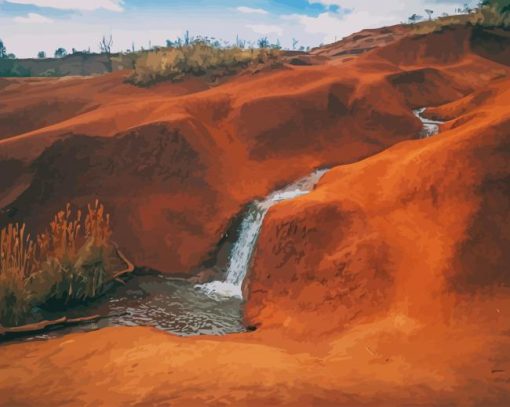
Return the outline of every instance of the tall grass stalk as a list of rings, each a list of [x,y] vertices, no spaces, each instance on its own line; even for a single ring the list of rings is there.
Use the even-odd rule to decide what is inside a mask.
[[[39,235],[34,242],[26,231],[25,225],[9,225],[0,231],[0,324],[11,326],[23,323],[33,306],[41,306],[49,302],[64,305],[71,302],[82,301],[95,297],[101,293],[108,279],[108,275],[113,248],[110,242],[112,231],[110,225],[110,216],[106,213],[103,205],[96,200],[93,205],[88,205],[84,222],[81,210],[73,211],[69,203],[64,210],[58,212],[50,223],[47,231]]]
[[[25,288],[25,279],[33,273],[37,268],[37,261],[35,257],[35,246],[28,234],[25,234],[25,225],[11,224],[0,231],[0,323],[14,325],[22,322],[30,306],[30,302],[29,295]]]

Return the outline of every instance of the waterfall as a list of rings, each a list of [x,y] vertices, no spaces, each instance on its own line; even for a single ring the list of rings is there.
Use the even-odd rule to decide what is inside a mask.
[[[229,259],[225,281],[216,281],[209,283],[195,286],[202,290],[213,298],[232,297],[242,298],[242,284],[248,272],[253,252],[265,217],[270,208],[277,203],[283,201],[292,199],[307,194],[312,191],[315,186],[328,170],[317,170],[311,174],[286,187],[271,194],[265,199],[261,201],[256,201],[251,204],[241,223],[239,237],[232,249]]]
[[[421,108],[413,111],[413,112],[421,121],[423,125],[423,129],[420,133],[420,138],[426,138],[437,135],[440,129],[440,125],[445,122],[431,120],[424,117],[423,118],[423,114],[427,108]]]
[[[328,169],[318,170],[290,185],[269,195],[265,200],[252,202],[241,223],[239,237],[235,243],[230,254],[225,281],[215,281],[204,284],[196,285],[196,287],[215,299],[235,297],[242,299],[242,284],[249,270],[252,256],[265,217],[271,207],[279,202],[292,199],[310,193]],[[439,127],[443,122],[426,119],[422,115],[427,108],[423,108],[412,111],[422,121],[423,127],[420,137],[425,138],[433,136],[439,133]]]

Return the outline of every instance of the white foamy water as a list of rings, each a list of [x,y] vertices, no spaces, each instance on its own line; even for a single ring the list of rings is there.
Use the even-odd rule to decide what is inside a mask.
[[[426,138],[434,136],[438,134],[440,129],[440,125],[445,122],[431,120],[423,117],[423,113],[425,112],[427,108],[421,108],[413,111],[413,113],[420,119],[423,124],[423,128],[420,134],[420,138]]]
[[[242,284],[248,272],[252,255],[265,217],[270,208],[278,202],[289,200],[309,193],[328,170],[317,170],[311,174],[284,188],[271,194],[262,201],[255,201],[250,207],[241,223],[239,237],[235,243],[231,252],[225,281],[214,281],[210,283],[195,286],[211,297],[216,299],[233,298],[242,298]],[[427,108],[423,108],[412,111],[423,122],[423,128],[420,137],[425,138],[437,135],[443,122],[426,119],[422,115]]]
[[[239,237],[235,243],[231,252],[225,281],[216,281],[209,283],[195,286],[212,297],[218,299],[233,297],[242,298],[242,285],[249,269],[252,255],[265,217],[270,208],[277,203],[282,201],[289,200],[305,195],[312,191],[315,186],[328,170],[325,169],[321,170],[317,170],[311,174],[284,188],[271,194],[262,201],[256,201],[252,204],[241,223]]]

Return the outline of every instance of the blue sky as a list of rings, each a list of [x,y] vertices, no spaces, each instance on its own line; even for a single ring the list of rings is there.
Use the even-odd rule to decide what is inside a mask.
[[[136,48],[165,44],[165,39],[174,39],[188,30],[194,35],[211,36],[233,42],[237,36],[248,41],[255,41],[264,35],[274,41],[279,40],[284,46],[291,47],[293,37],[303,46],[314,46],[340,39],[363,28],[371,28],[398,23],[406,20],[412,13],[423,15],[425,8],[433,9],[436,16],[446,12],[452,15],[466,0],[255,0],[190,0],[186,1],[170,0],[0,0],[0,37],[10,51],[21,57],[32,57],[42,50],[51,55],[57,47],[98,50],[98,42],[103,34],[113,35],[114,50],[126,50],[134,43]]]

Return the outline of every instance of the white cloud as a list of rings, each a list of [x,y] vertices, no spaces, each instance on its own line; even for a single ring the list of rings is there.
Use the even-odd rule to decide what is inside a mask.
[[[426,7],[436,11],[434,15],[440,15],[444,12],[452,14],[454,10],[463,4],[466,0],[460,0],[456,3],[451,0],[385,0],[379,4],[372,0],[307,0],[312,4],[321,4],[326,7],[336,6],[340,8],[338,12],[330,10],[315,16],[297,14],[282,16],[282,19],[299,23],[307,33],[322,35],[324,42],[330,42],[341,39],[355,32],[368,28],[373,28],[396,24],[406,21],[408,17],[414,13],[423,14]]]
[[[275,25],[255,24],[257,25],[247,25],[248,29],[249,28],[256,33],[264,35],[275,34],[279,36],[283,36],[284,30],[282,27]]]
[[[14,21],[18,23],[27,24],[34,24],[51,23],[54,21],[53,20],[49,18],[39,14],[35,13],[28,13],[28,15],[26,16],[19,16],[14,18]]]
[[[264,10],[265,9],[247,7],[241,6],[242,7],[237,7],[237,11],[244,14],[254,14],[265,15],[269,14],[268,11]]]
[[[355,32],[367,28],[373,28],[387,25],[392,23],[392,19],[383,15],[381,16],[373,15],[364,11],[354,13],[342,14],[328,12],[322,13],[315,17],[304,15],[291,15],[283,16],[282,19],[298,22],[304,27],[305,32],[312,34],[322,34],[324,42],[332,42],[338,40]]]
[[[406,17],[414,13],[422,13],[425,8],[430,8],[434,10],[449,10],[454,11],[455,8],[461,7],[466,3],[475,3],[475,0],[385,0],[378,3],[373,0],[307,0],[312,4],[321,4],[326,7],[337,6],[344,10],[352,10],[352,12],[366,12],[375,15],[383,15],[397,17]]]
[[[123,6],[124,0],[5,0],[9,3],[12,3],[26,5],[33,5],[33,6],[50,8],[68,10],[73,10],[92,11],[100,9],[103,9],[116,12],[121,12],[124,10]]]

